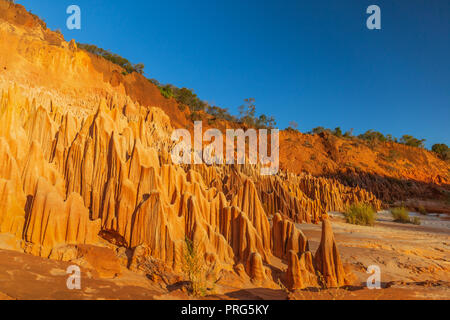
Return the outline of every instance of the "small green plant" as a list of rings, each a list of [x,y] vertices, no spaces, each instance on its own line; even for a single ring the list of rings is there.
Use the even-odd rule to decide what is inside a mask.
[[[192,241],[186,237],[185,239],[184,262],[183,270],[190,284],[190,290],[193,296],[200,297],[206,295],[206,286],[205,282],[203,278],[204,272],[204,266],[202,262],[198,253],[198,249],[196,244]]]
[[[162,87],[159,87],[161,94],[161,95],[167,99],[171,99],[174,95],[173,96],[173,92],[170,86],[166,86]]]
[[[411,219],[410,221],[408,210],[404,207],[397,207],[399,208],[394,208],[390,210],[395,222],[404,223],[411,223]]]
[[[347,223],[358,225],[369,226],[374,226],[376,218],[376,213],[372,206],[366,204],[360,203],[358,204],[354,204],[349,207],[344,214],[346,219]]]
[[[342,137],[343,135],[343,133],[340,127],[337,127],[333,132],[333,134],[337,137]]]
[[[414,216],[411,220],[411,223],[415,225],[421,225],[421,220],[420,218],[415,216],[415,218]]]

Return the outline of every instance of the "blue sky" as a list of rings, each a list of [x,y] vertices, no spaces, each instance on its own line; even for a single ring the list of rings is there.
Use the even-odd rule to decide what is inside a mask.
[[[303,132],[318,126],[331,128],[340,127],[345,131],[353,128],[357,134],[372,129],[399,137],[405,134],[427,139],[426,146],[442,142],[450,145],[450,1],[444,0],[339,0],[296,1],[292,0],[264,1],[251,0],[129,1],[101,0],[18,0],[28,9],[42,17],[52,29],[60,28],[68,41],[73,38],[80,42],[91,43],[119,54],[135,63],[141,62],[146,65],[146,75],[161,82],[194,89],[201,99],[225,108],[235,114],[245,98],[256,98],[257,112],[275,116],[280,127],[285,129],[293,119]],[[72,4],[80,5],[82,12],[82,30],[70,31],[66,29],[66,8]],[[382,30],[367,30],[366,25],[366,8],[374,3],[381,8]]]

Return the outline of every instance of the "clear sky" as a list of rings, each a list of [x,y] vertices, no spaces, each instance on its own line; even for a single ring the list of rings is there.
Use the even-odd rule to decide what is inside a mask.
[[[161,82],[194,89],[201,99],[230,110],[234,115],[245,98],[256,98],[257,112],[275,116],[280,128],[286,128],[293,119],[299,124],[299,129],[304,132],[318,126],[333,128],[340,126],[344,131],[354,128],[356,134],[372,129],[399,137],[405,134],[427,139],[426,146],[442,142],[450,145],[450,1],[446,0],[269,0],[167,0],[161,1],[145,0],[127,1],[105,0],[16,0],[44,19],[51,29],[61,29],[67,40],[75,38],[78,42],[91,43],[119,54],[134,63],[144,62],[147,76]],[[66,8],[72,4],[80,5],[82,12],[82,30],[70,31],[66,29]],[[366,8],[374,3],[381,8],[382,30],[368,30],[366,26]]]

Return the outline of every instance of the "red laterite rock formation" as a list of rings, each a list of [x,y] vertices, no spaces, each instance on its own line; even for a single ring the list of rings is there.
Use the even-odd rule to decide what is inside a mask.
[[[334,237],[330,221],[328,219],[324,219],[322,223],[322,237],[320,245],[314,257],[317,270],[320,274],[322,282],[328,287],[339,287],[345,285],[345,272]]]
[[[286,150],[286,133],[281,134],[281,162],[284,169],[274,176],[261,176],[259,168],[249,165],[173,165],[170,155],[175,143],[170,139],[174,128],[191,126],[188,115],[180,111],[175,100],[162,97],[156,87],[139,74],[123,75],[120,67],[98,57],[92,56],[48,29],[21,6],[0,0],[0,62],[5,71],[0,72],[0,233],[13,236],[25,252],[42,257],[70,261],[82,256],[108,278],[120,274],[119,262],[112,257],[112,252],[121,252],[120,263],[136,272],[150,258],[170,272],[182,274],[185,259],[186,239],[195,243],[201,263],[216,272],[232,273],[244,282],[249,281],[262,286],[273,286],[272,271],[287,268],[282,278],[290,289],[299,289],[319,285],[321,281],[329,287],[345,285],[346,278],[329,220],[324,219],[328,211],[341,211],[351,204],[359,202],[369,203],[378,210],[382,202],[368,188],[381,194],[390,188],[373,186],[370,177],[361,176],[357,187],[350,187],[334,179],[315,176],[292,169],[288,162],[305,164],[301,157],[303,149],[294,158]],[[299,224],[323,222],[322,243],[314,256]],[[319,149],[323,167],[333,170],[339,149],[333,146],[333,157],[322,157],[328,151]],[[424,158],[432,167],[418,170],[435,172],[440,162],[425,153]],[[450,180],[441,172],[433,181],[445,184]],[[109,258],[105,266],[93,257],[97,254]],[[299,139],[289,152],[302,145]],[[124,252],[134,252],[129,259]],[[285,265],[280,269],[274,261]]]

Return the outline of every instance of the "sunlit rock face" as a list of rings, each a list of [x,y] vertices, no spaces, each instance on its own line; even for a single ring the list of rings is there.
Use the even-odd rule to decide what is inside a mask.
[[[203,264],[218,271],[225,270],[261,286],[273,286],[275,280],[272,274],[275,259],[288,266],[282,279],[290,289],[321,285],[338,286],[345,284],[345,276],[329,221],[325,219],[327,211],[338,211],[355,202],[366,202],[379,209],[382,203],[371,193],[359,187],[351,188],[334,180],[281,171],[275,176],[260,176],[258,167],[247,165],[212,166],[200,165],[173,165],[170,154],[175,144],[170,138],[174,128],[191,125],[175,101],[163,98],[156,87],[140,75],[122,75],[120,67],[78,49],[74,42],[67,43],[60,35],[47,29],[20,6],[0,0],[0,233],[10,234],[20,241],[23,251],[37,256],[68,261],[85,255],[92,264],[97,264],[96,254],[107,257],[113,267],[98,267],[100,274],[119,274],[116,260],[110,254],[94,247],[109,247],[118,252],[134,252],[127,267],[138,271],[140,262],[150,257],[174,273],[182,272],[187,239],[195,243]],[[315,255],[310,250],[307,237],[298,229],[301,223],[323,223],[322,243]]]
[[[23,248],[26,252],[43,257],[61,257],[61,247],[69,245],[101,245],[105,243],[129,249],[146,246],[145,254],[163,262],[175,272],[182,270],[186,238],[197,244],[200,255],[205,263],[219,269],[234,270],[237,264],[242,264],[248,277],[257,284],[271,281],[270,270],[271,261],[274,256],[289,264],[288,281],[294,288],[317,284],[316,271],[324,272],[329,285],[343,285],[343,271],[330,228],[325,220],[322,244],[313,261],[309,251],[308,240],[295,223],[321,223],[327,208],[335,208],[354,201],[372,201],[376,205],[380,205],[373,196],[355,189],[354,198],[339,193],[339,184],[307,176],[281,175],[260,177],[258,168],[250,166],[224,166],[188,165],[183,167],[172,164],[169,154],[174,143],[170,140],[172,129],[169,118],[159,108],[142,108],[131,116],[126,115],[127,105],[121,105],[113,99],[101,101],[96,108],[82,116],[73,114],[69,106],[58,106],[49,102],[47,109],[26,98],[18,88],[12,88],[2,93],[0,105],[0,144],[3,160],[0,169],[1,212],[0,227],[2,232],[11,233],[23,241]],[[314,201],[308,194],[317,187]]]

